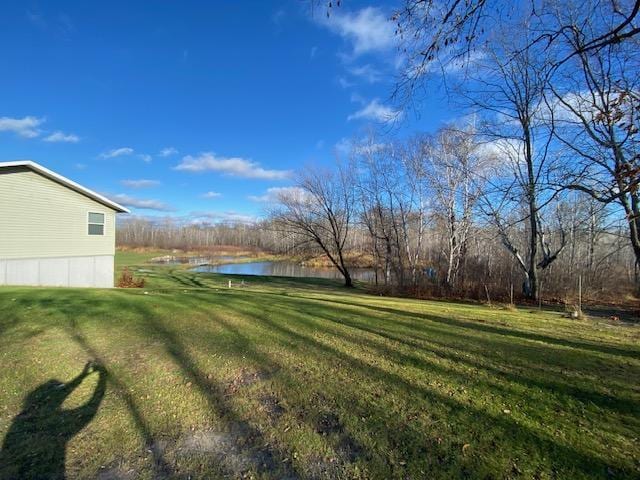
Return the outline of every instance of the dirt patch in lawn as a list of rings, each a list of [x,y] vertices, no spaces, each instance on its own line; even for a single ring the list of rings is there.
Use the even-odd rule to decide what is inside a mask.
[[[252,429],[243,422],[233,422],[226,431],[216,430],[197,430],[185,435],[178,440],[176,447],[176,457],[200,457],[205,462],[209,462],[221,469],[232,478],[242,478],[250,472],[254,472],[276,478],[296,479],[297,477],[286,464],[276,460],[278,456],[269,444],[256,445],[255,439],[251,438]]]
[[[236,393],[241,389],[252,385],[261,381],[267,380],[273,376],[273,372],[268,372],[260,370],[254,370],[246,368],[242,368],[239,373],[236,374],[228,385],[225,390],[225,395],[232,395]]]
[[[134,480],[137,476],[135,470],[125,467],[121,465],[113,465],[104,468],[99,471],[96,476],[96,480]]]
[[[365,454],[365,450],[345,429],[339,418],[335,414],[326,412],[320,415],[316,423],[316,432],[324,436],[334,437],[335,441],[335,451],[341,461],[345,461],[351,463],[355,462]]]
[[[258,399],[260,406],[261,410],[264,411],[270,420],[275,423],[286,411],[286,410],[281,404],[278,398],[272,395],[263,395]]]

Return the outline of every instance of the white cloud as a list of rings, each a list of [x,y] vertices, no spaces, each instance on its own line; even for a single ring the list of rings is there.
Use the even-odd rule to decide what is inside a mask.
[[[483,62],[487,57],[486,51],[476,50],[470,52],[462,57],[453,59],[441,67],[443,72],[448,75],[458,75],[470,68],[480,68]],[[433,65],[433,69],[438,68]]]
[[[222,194],[218,192],[209,191],[201,195],[202,198],[209,199],[213,199],[218,198],[222,196]]]
[[[248,199],[252,201],[264,203],[278,203],[282,197],[301,197],[305,195],[304,190],[298,187],[273,187],[267,189],[266,193],[258,196],[254,195],[249,196]]]
[[[343,155],[348,155],[352,154],[361,155],[373,154],[382,150],[388,146],[387,144],[378,142],[370,141],[366,139],[358,140],[360,139],[355,139],[341,138],[334,146],[337,153]]]
[[[351,43],[353,56],[374,52],[387,51],[393,48],[396,44],[394,24],[389,19],[378,7],[367,7],[355,12],[345,12],[338,9],[328,18],[321,21],[322,24]]]
[[[172,147],[166,147],[162,149],[161,149],[159,153],[158,154],[159,157],[167,157],[178,154],[179,152],[176,148]]]
[[[77,143],[81,140],[77,135],[73,134],[66,134],[61,131],[56,131],[43,139],[47,142],[58,143]]]
[[[132,155],[134,153],[134,149],[127,147],[119,147],[121,148],[112,149],[108,151],[102,153],[98,156],[105,159],[114,158],[122,156]]]
[[[381,81],[383,77],[382,73],[377,69],[369,64],[365,64],[367,65],[358,66],[350,68],[349,71],[354,76],[362,78],[369,83],[376,83]]]
[[[134,214],[118,219],[118,222],[127,223],[142,220],[156,224],[163,224],[172,223],[180,225],[187,225],[202,224],[207,225],[226,222],[233,223],[245,223],[250,224],[259,221],[258,217],[253,216],[233,211],[224,211],[220,212],[212,211],[192,211],[185,215],[174,215],[170,214],[158,215],[146,215]]]
[[[286,14],[285,10],[281,8],[274,12],[271,17],[272,22],[278,27],[280,27],[282,23],[286,16]]]
[[[318,49],[318,47],[316,46],[312,46],[310,50],[310,59],[312,59],[316,56]]]
[[[342,77],[338,77],[337,81],[341,88],[346,89],[354,86],[355,84],[352,82],[351,82],[344,77],[340,76]]]
[[[386,122],[400,119],[402,116],[402,112],[381,104],[377,98],[371,101],[362,108],[347,117],[347,120],[370,120],[382,122]]]
[[[152,160],[152,156],[148,154],[138,154],[137,157],[144,161],[146,163],[150,163]]]
[[[34,138],[40,135],[40,131],[38,128],[41,124],[45,122],[45,119],[32,116],[26,116],[22,118],[0,117],[0,131],[9,131],[25,138]]]
[[[272,180],[289,178],[291,171],[285,170],[270,170],[262,168],[258,163],[238,157],[219,157],[211,152],[206,152],[196,156],[185,156],[180,164],[175,167],[176,170],[195,172],[213,171],[236,177]]]
[[[107,195],[108,198],[126,207],[130,207],[138,209],[144,209],[160,211],[171,211],[175,209],[160,201],[152,199],[139,199],[126,194],[118,194],[114,195]]]
[[[147,188],[159,186],[161,182],[157,180],[143,179],[135,180],[127,179],[120,182],[123,186],[130,188],[138,189],[143,188]]]
[[[208,211],[200,212],[199,210],[194,212],[190,212],[189,217],[189,222],[197,224],[202,223],[206,224],[211,223],[229,222],[232,223],[255,223],[258,219],[254,216],[244,214],[233,211],[222,211],[224,212]]]

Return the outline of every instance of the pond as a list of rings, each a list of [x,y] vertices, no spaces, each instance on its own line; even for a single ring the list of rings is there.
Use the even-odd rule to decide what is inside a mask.
[[[304,266],[294,262],[286,261],[257,261],[255,262],[215,265],[201,265],[191,270],[195,271],[228,274],[270,276],[301,277],[313,277],[331,279],[343,279],[342,275],[335,268],[315,267]],[[350,272],[353,279],[368,282],[373,282],[375,278],[374,269],[358,268],[351,268]]]
[[[181,264],[198,265],[204,265],[214,263],[228,262],[246,259],[249,257],[243,256],[220,255],[208,256],[180,256],[168,255],[166,256],[158,257],[151,259],[151,263],[157,263],[167,265],[177,265]]]

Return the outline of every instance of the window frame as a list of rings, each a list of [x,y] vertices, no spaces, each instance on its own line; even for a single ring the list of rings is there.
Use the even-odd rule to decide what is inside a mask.
[[[107,232],[106,225],[107,216],[106,212],[102,211],[91,210],[87,212],[86,221],[87,219],[86,228],[86,235],[90,237],[102,236],[106,236]],[[89,225],[102,225],[102,234],[93,234],[89,232]],[[90,214],[101,214],[103,217],[103,223],[90,222]]]

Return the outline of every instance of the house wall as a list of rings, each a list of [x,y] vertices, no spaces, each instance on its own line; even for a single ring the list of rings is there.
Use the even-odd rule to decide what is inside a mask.
[[[0,169],[0,284],[23,285],[49,285],[113,287],[113,259],[115,251],[115,211],[110,208],[35,172],[25,167]],[[88,212],[105,213],[105,232],[104,236],[88,235]]]
[[[92,287],[109,288],[114,286],[114,258],[112,254],[104,256],[94,256],[46,258],[0,259],[0,285],[53,286],[76,287]]]

